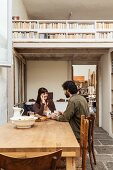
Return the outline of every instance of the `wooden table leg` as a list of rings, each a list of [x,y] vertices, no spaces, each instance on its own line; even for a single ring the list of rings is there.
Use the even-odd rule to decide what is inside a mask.
[[[75,159],[74,157],[66,157],[66,170],[76,170],[76,166]]]

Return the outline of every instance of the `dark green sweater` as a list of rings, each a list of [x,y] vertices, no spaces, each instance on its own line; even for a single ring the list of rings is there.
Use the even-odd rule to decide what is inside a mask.
[[[73,94],[75,95],[71,96],[68,102],[67,108],[66,108],[65,112],[61,115],[59,116],[57,120],[60,121],[67,121],[69,122],[72,129],[78,141],[79,139],[80,141],[80,121],[81,115],[85,115],[87,116],[89,112],[88,105],[87,101],[86,100],[83,96],[77,94]]]

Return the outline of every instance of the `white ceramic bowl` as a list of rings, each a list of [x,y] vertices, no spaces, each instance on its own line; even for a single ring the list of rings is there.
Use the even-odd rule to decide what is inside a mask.
[[[10,119],[12,123],[13,124],[18,128],[29,128],[33,125],[35,124],[35,119],[36,121],[37,117],[25,116],[22,116],[18,117],[14,117],[10,118]]]

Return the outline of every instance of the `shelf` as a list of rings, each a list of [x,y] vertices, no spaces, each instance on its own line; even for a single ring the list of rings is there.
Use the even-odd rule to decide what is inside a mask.
[[[113,29],[96,29],[96,32],[113,32]]]
[[[95,40],[93,39],[40,39],[30,38],[26,39],[22,38],[24,39],[20,38],[22,39],[16,38],[18,39],[13,39],[13,42],[66,42],[64,43],[69,42],[82,42],[80,41],[84,42],[88,42],[86,41],[91,42],[95,42]]]
[[[37,29],[13,29],[12,33],[13,32],[37,32],[39,30]]]
[[[48,41],[57,42],[61,41],[64,42],[97,42],[108,43],[113,42],[113,21],[111,20],[105,21],[107,20],[97,20],[99,21],[93,20],[47,20],[14,20],[12,21],[13,25],[13,40],[14,42],[18,40],[21,41],[20,39],[23,39],[23,41],[34,41],[40,42],[43,38],[43,42]]]

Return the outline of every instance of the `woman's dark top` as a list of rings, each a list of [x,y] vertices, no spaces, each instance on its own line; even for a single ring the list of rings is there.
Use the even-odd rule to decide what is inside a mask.
[[[35,103],[33,106],[33,110],[35,113],[36,114],[43,115],[44,108],[44,104],[42,103],[43,104]],[[53,111],[56,110],[54,102],[52,100],[48,100],[47,103],[48,103],[48,107],[51,112],[55,112]]]

